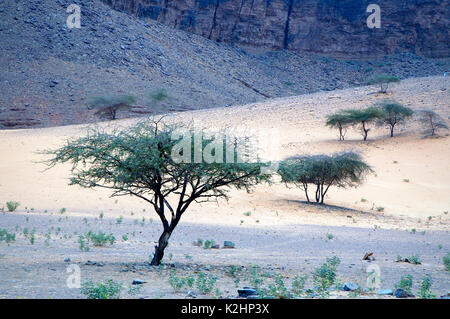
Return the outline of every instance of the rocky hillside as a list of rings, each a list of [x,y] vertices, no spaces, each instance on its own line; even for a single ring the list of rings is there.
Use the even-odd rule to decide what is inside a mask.
[[[131,13],[139,17],[157,20],[167,25],[198,34],[213,40],[274,49],[287,49],[298,51],[350,57],[357,56],[367,57],[404,52],[409,52],[429,56],[446,56],[450,53],[449,28],[450,5],[447,0],[410,0],[406,1],[390,0],[379,1],[365,0],[252,0],[196,0],[192,1],[174,0],[102,0],[115,9]],[[366,21],[370,13],[365,12],[371,3],[379,3],[381,10],[381,28],[368,29]]]
[[[394,74],[402,78],[440,74],[448,70],[448,60],[434,60],[411,54],[398,54],[374,60],[341,60],[309,54],[300,54],[286,50],[267,52],[245,50],[169,27],[152,20],[144,21],[130,15],[113,10],[100,0],[2,0],[0,4],[0,91],[0,128],[19,128],[51,126],[91,122],[97,120],[86,107],[87,98],[94,95],[135,94],[138,98],[135,108],[127,113],[120,113],[119,117],[139,116],[156,112],[177,111],[250,103],[274,97],[297,95],[311,92],[356,86],[364,83],[369,76],[380,72]],[[67,8],[72,2],[81,5],[81,29],[70,29],[66,26]],[[164,88],[170,97],[163,103],[155,104],[149,97],[150,93]]]

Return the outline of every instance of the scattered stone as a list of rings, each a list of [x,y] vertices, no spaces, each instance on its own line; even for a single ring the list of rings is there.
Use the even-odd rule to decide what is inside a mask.
[[[233,242],[229,241],[224,241],[223,248],[235,248],[235,244]]]
[[[197,294],[196,293],[192,291],[188,291],[187,296],[188,297],[193,298],[197,298]]]
[[[403,289],[399,288],[398,288],[394,291],[393,295],[397,298],[404,298],[413,297],[415,296],[409,293]]]
[[[99,262],[99,263],[88,260],[85,264],[86,265],[90,265],[95,266],[93,265],[97,266],[102,267],[104,266],[104,263]]]
[[[133,279],[132,284],[133,285],[141,285],[145,283],[146,283],[148,282],[138,279]]]
[[[345,291],[354,291],[358,289],[359,287],[358,285],[352,282],[348,282],[344,284],[343,289]]]
[[[71,260],[71,259],[67,257],[67,258],[64,259],[64,262],[70,262]]]
[[[242,289],[238,289],[238,293],[239,297],[246,297],[250,296],[257,295],[257,293],[256,289],[249,287],[243,287]]]

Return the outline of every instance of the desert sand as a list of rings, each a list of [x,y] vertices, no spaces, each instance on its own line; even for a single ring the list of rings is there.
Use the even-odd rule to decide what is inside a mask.
[[[328,257],[338,255],[342,261],[337,274],[344,281],[350,280],[364,286],[367,277],[366,270],[369,263],[361,260],[366,252],[374,252],[375,262],[381,269],[382,288],[392,288],[402,275],[412,274],[415,282],[412,290],[417,290],[422,276],[428,273],[434,278],[433,289],[438,295],[446,294],[450,287],[450,276],[442,263],[442,257],[449,251],[450,169],[450,140],[445,130],[440,138],[424,138],[419,124],[412,122],[406,126],[398,127],[396,137],[390,138],[385,127],[373,127],[365,143],[357,130],[349,130],[345,141],[338,141],[337,131],[324,127],[326,115],[339,109],[364,107],[384,98],[392,98],[415,110],[426,107],[435,110],[446,119],[450,117],[449,77],[426,77],[406,80],[391,86],[388,94],[378,94],[373,86],[296,96],[241,106],[174,113],[166,120],[190,122],[206,127],[243,127],[279,133],[279,159],[294,155],[326,153],[348,150],[359,151],[375,171],[358,189],[343,189],[331,188],[323,206],[307,204],[302,191],[277,183],[259,186],[250,194],[232,189],[229,202],[193,204],[174,233],[166,252],[166,261],[182,273],[205,268],[219,276],[218,283],[222,297],[237,297],[232,278],[223,273],[231,265],[258,264],[266,270],[281,272],[287,280],[296,274],[308,274]],[[0,297],[15,298],[19,297],[38,298],[82,297],[79,290],[66,288],[66,257],[82,268],[82,280],[114,278],[129,286],[135,276],[147,280],[138,296],[144,298],[172,297],[184,298],[187,292],[174,293],[167,281],[168,268],[160,270],[145,266],[161,228],[156,214],[142,201],[132,197],[109,198],[109,191],[89,190],[67,185],[70,165],[59,166],[47,171],[41,161],[46,158],[37,151],[61,146],[66,140],[84,134],[88,125],[79,125],[37,129],[0,131],[0,207],[10,200],[22,203],[16,212],[5,212],[0,215],[0,227],[17,233],[16,243],[0,243]],[[87,253],[78,248],[77,235],[91,230],[113,232],[118,240],[112,247],[93,248]],[[228,239],[236,243],[236,249],[207,250],[191,245],[197,238],[214,239],[218,244]],[[394,262],[398,254],[405,257],[418,254],[422,260],[421,265]],[[32,245],[22,234],[24,227],[36,230],[36,242]],[[138,120],[129,119],[99,125],[130,126]],[[105,263],[102,267],[83,265],[88,260]],[[138,265],[138,270],[124,271],[131,264]],[[51,238],[45,245],[45,234],[51,232]],[[334,297],[346,297],[343,293],[335,292]],[[129,240],[121,240],[122,234],[128,234]],[[116,219],[121,216],[124,222],[117,224]],[[327,241],[326,234],[332,234],[333,238]],[[103,211],[104,219],[98,218]]]

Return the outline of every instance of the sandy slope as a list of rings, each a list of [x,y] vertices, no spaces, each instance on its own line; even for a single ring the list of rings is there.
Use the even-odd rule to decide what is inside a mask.
[[[326,153],[350,149],[360,151],[376,172],[361,188],[348,190],[331,189],[326,202],[332,206],[319,207],[303,203],[304,197],[299,190],[286,188],[278,183],[272,186],[260,186],[250,195],[232,190],[231,201],[196,205],[183,218],[185,225],[176,230],[171,248],[175,260],[184,261],[183,254],[192,254],[197,263],[211,263],[211,254],[215,254],[214,263],[226,265],[254,262],[264,265],[282,265],[297,271],[311,268],[335,253],[344,259],[342,270],[347,278],[353,278],[352,267],[368,249],[387,256],[382,261],[389,285],[399,280],[398,264],[392,262],[396,255],[420,253],[425,263],[421,266],[406,266],[406,272],[414,272],[419,279],[424,272],[432,272],[438,279],[437,286],[442,293],[449,287],[449,275],[443,270],[442,255],[449,250],[450,170],[450,141],[448,136],[436,139],[422,138],[418,124],[399,129],[397,138],[389,138],[387,129],[375,128],[369,132],[369,141],[363,143],[358,132],[349,131],[345,142],[337,141],[337,133],[324,127],[324,118],[328,113],[342,108],[366,106],[384,97],[375,95],[373,86],[272,100],[263,104],[180,113],[173,116],[174,120],[191,121],[207,127],[236,126],[265,130],[273,129],[280,134],[280,157],[310,153]],[[1,262],[4,271],[32,262],[26,257],[29,252],[45,273],[48,263],[59,263],[56,268],[64,270],[63,256],[69,255],[80,261],[90,258],[118,262],[128,262],[145,259],[151,249],[149,242],[156,241],[159,227],[155,215],[142,210],[147,207],[141,202],[132,198],[109,199],[108,192],[87,190],[67,186],[68,167],[61,166],[42,173],[44,165],[34,163],[42,159],[37,150],[58,147],[65,139],[84,133],[84,125],[30,130],[0,131],[0,206],[8,200],[16,200],[22,204],[17,213],[7,213],[1,216],[1,227],[11,229],[16,225],[25,228],[24,216],[31,216],[30,226],[44,232],[53,222],[44,212],[55,213],[65,207],[72,222],[62,222],[67,235],[75,230],[86,231],[91,227],[105,229],[100,226],[84,226],[81,218],[86,217],[92,220],[103,211],[108,218],[126,217],[120,233],[131,232],[137,227],[131,220],[150,216],[155,220],[141,236],[145,237],[87,255],[79,252],[75,238],[53,242],[54,250],[31,248],[24,240],[7,247],[0,243],[0,252],[6,255]],[[427,107],[437,110],[445,119],[450,116],[449,79],[442,76],[407,80],[393,87],[389,96],[415,109]],[[202,250],[192,251],[188,244],[199,237],[208,238],[216,236],[217,241],[231,239],[243,249],[208,254]],[[20,293],[20,283],[11,294],[5,287],[9,282],[3,277],[0,286],[1,295],[10,297]],[[324,237],[327,231],[336,235],[336,242],[322,249],[323,241],[316,239]],[[38,293],[59,296],[66,294],[56,288],[54,295],[41,285]],[[404,231],[414,229],[427,231],[426,235],[412,235]],[[384,228],[371,237],[375,225]],[[116,124],[127,125],[135,120],[123,120]],[[312,263],[302,263],[303,256],[307,260],[312,258]],[[109,223],[106,229],[119,231]],[[249,218],[242,214],[247,211],[253,212]],[[383,212],[376,211],[375,207],[385,207]],[[25,207],[34,211],[25,215]],[[28,291],[26,296],[35,297],[33,293]],[[112,277],[117,268],[111,269]],[[364,280],[360,269],[358,275]]]

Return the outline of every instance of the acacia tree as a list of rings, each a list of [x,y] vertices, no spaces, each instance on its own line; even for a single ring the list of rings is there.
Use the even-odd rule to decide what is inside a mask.
[[[347,115],[340,112],[329,115],[327,118],[326,125],[327,126],[331,128],[337,128],[339,131],[339,140],[345,140],[345,136],[347,129],[347,128],[351,122],[351,118]]]
[[[424,133],[433,136],[435,136],[440,129],[444,129],[448,130],[449,128],[444,119],[438,114],[436,112],[429,109],[423,109],[419,111],[420,115],[420,120],[426,129]]]
[[[400,82],[400,80],[398,77],[385,74],[381,74],[373,77],[367,81],[367,84],[370,85],[379,84],[380,86],[380,93],[386,93],[389,85],[389,83],[393,83]]]
[[[356,109],[346,110],[342,111],[347,118],[349,123],[354,126],[359,126],[363,137],[363,140],[366,141],[370,130],[367,126],[369,124],[377,121],[385,117],[385,112],[380,108],[373,106],[362,109]]]
[[[352,152],[344,152],[331,155],[298,156],[289,158],[283,161],[279,165],[278,172],[285,184],[292,184],[298,187],[304,191],[308,202],[310,202],[308,191],[308,185],[312,183],[315,187],[315,199],[317,203],[323,204],[325,196],[331,186],[336,186],[341,188],[356,187],[361,184],[365,176],[373,171],[369,165],[364,162],[359,154]]]
[[[395,101],[390,101],[386,100],[378,104],[384,111],[385,115],[381,120],[380,118],[380,123],[388,126],[390,130],[390,137],[394,137],[394,129],[397,124],[400,124],[405,122],[407,118],[409,118],[414,114],[413,110]]]
[[[174,154],[189,154],[186,150],[174,152],[183,137],[177,137],[173,134],[179,127],[164,125],[159,121],[150,123],[143,123],[131,128],[110,133],[97,129],[85,136],[68,142],[65,146],[55,150],[45,151],[52,156],[46,163],[50,168],[59,163],[68,162],[72,164],[70,184],[88,188],[106,188],[112,191],[111,197],[132,195],[141,199],[151,205],[161,221],[163,230],[155,249],[151,264],[159,265],[162,259],[170,237],[182,216],[193,202],[207,201],[227,197],[227,186],[250,191],[255,184],[270,181],[270,175],[262,172],[262,168],[267,165],[259,162],[239,162],[238,152],[234,152],[234,161],[230,164],[228,158],[226,163],[209,163],[204,160],[197,162],[189,155],[189,161],[179,161]],[[204,141],[204,146],[209,141]],[[219,151],[214,148],[214,153]]]
[[[94,114],[101,117],[105,117],[111,120],[115,120],[119,110],[124,110],[132,108],[132,104],[136,102],[136,98],[132,95],[119,95],[117,96],[103,96],[91,97],[88,101],[87,105],[89,109],[95,109],[97,110]]]

